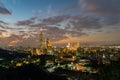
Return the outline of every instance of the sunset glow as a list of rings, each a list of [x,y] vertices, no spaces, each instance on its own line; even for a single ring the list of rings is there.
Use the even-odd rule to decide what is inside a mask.
[[[54,45],[60,44],[75,43],[87,44],[91,45],[96,44],[94,45],[111,44],[120,44],[120,36],[119,38],[120,30],[120,2],[119,0],[0,0],[0,47],[5,46],[11,45],[15,46],[38,46],[39,44],[39,40],[40,28],[42,27],[44,39],[49,38],[51,43]]]

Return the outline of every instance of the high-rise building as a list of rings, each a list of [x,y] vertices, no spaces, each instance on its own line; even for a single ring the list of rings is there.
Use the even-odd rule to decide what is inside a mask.
[[[48,48],[49,44],[49,38],[47,38],[45,43],[46,49]]]
[[[70,51],[71,45],[69,42],[68,45],[66,46]]]
[[[75,45],[78,47],[80,47],[80,43],[79,42]]]
[[[40,40],[40,49],[42,52],[43,48],[43,35],[42,26],[40,29],[40,38],[39,36]]]
[[[48,37],[46,40],[46,45],[47,53],[49,54],[53,54],[52,49],[52,43],[51,45]]]

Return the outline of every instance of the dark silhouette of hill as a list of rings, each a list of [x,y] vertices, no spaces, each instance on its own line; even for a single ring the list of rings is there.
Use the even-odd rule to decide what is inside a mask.
[[[8,60],[16,58],[20,57],[18,58],[22,57],[20,58],[25,57],[27,56],[27,54],[16,52],[18,51],[10,51],[2,49],[0,49],[0,58],[3,58],[4,60]]]
[[[0,50],[0,57],[4,58],[8,58],[10,55],[9,56],[9,51],[1,49]]]
[[[110,65],[104,65],[102,64],[98,67],[99,71],[99,78],[98,76],[99,80],[120,80],[120,59],[117,61],[112,61]]]
[[[0,80],[67,80],[66,77],[57,75],[55,74],[53,74],[46,72],[41,68],[40,67],[33,64],[28,64],[30,65],[25,65],[20,67],[14,68],[12,67],[7,70],[0,75]]]

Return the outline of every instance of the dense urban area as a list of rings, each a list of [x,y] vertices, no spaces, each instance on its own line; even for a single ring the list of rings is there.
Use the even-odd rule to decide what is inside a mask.
[[[120,64],[120,46],[118,45],[91,46],[87,47],[83,46],[80,46],[79,43],[72,45],[69,42],[67,46],[66,44],[66,47],[51,47],[53,46],[49,44],[45,47],[47,48],[42,48],[43,50],[41,51],[40,49],[36,48],[28,47],[26,48],[21,46],[19,47],[14,47],[10,46],[3,49],[0,49],[0,79],[3,80],[41,80],[39,79],[46,80],[119,80],[120,78],[120,68],[119,70]]]
[[[119,70],[120,64],[120,45],[105,45],[95,46],[89,45],[85,46],[79,44],[81,43],[68,43],[66,46],[62,47],[53,46],[48,38],[44,39],[43,36],[43,32],[41,31],[40,30],[40,34],[39,39],[40,37],[39,47],[26,47],[18,46],[20,47],[10,45],[7,47],[1,48],[0,51],[0,79],[3,80],[41,80],[39,79],[46,80],[119,80],[120,78],[120,68]]]

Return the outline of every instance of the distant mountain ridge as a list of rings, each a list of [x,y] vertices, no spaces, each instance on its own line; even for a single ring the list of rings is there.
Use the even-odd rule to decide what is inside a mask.
[[[5,50],[0,48],[0,58],[3,58],[5,60],[10,60],[16,58],[26,57],[28,55],[26,54],[15,51],[13,51]]]
[[[10,56],[9,52],[11,51],[5,50],[0,48],[0,58],[9,58]]]

